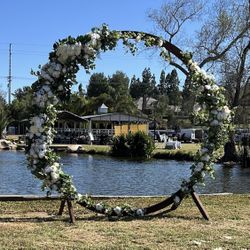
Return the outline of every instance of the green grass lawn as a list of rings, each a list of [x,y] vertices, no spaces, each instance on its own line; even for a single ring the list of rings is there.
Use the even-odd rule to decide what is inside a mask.
[[[156,148],[153,152],[153,158],[178,159],[176,160],[192,160],[195,154],[199,148],[200,146],[199,144],[189,143],[183,143],[181,149],[172,150],[164,149],[163,147],[163,143],[156,143]],[[83,151],[81,152],[86,153],[105,154],[109,154],[111,149],[111,146],[103,145],[82,145]]]
[[[10,202],[0,202],[0,249],[249,249],[250,245],[250,194],[244,195],[212,196],[200,196],[201,200],[210,216],[211,221],[205,221],[201,216],[197,208],[191,199],[186,199],[176,211],[170,213],[157,216],[151,216],[140,219],[118,219],[108,220],[106,217],[92,213],[77,205],[74,205],[77,220],[74,226],[68,223],[67,209],[62,217],[55,216],[59,207],[59,201]],[[131,198],[127,199],[112,199],[107,201],[108,203],[117,204],[126,202],[134,206],[145,206],[157,202],[160,198]]]

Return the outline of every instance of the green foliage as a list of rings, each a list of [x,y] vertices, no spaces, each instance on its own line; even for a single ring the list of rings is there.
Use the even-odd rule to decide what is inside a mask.
[[[159,94],[162,95],[166,95],[167,93],[166,77],[165,72],[166,71],[162,70],[160,76],[160,81],[157,87],[158,89]]]
[[[69,111],[78,115],[84,115],[86,112],[86,107],[87,101],[85,97],[82,93],[83,92],[76,92],[71,94],[68,100],[61,105],[61,109]]]
[[[4,137],[3,136],[3,132],[6,127],[8,124],[10,120],[8,109],[8,106],[4,97],[4,94],[0,92],[0,138]]]
[[[115,137],[112,149],[112,155],[117,156],[135,157],[146,158],[150,158],[154,149],[154,144],[150,136],[149,136],[143,132],[139,131],[133,134],[128,134],[127,136],[123,135]]]
[[[0,107],[0,140],[3,136],[3,132],[7,125],[8,125],[9,119],[6,109],[1,104]]]
[[[154,145],[153,141],[150,136],[149,136],[143,132],[139,131],[134,134],[130,134],[128,137],[128,143],[130,147],[130,153],[132,157],[141,157],[150,158],[154,149]]]
[[[156,85],[156,82],[154,74],[151,73],[150,68],[145,68],[142,73],[142,80],[134,78],[136,77],[134,76],[132,77],[130,87],[130,94],[133,98],[137,99],[142,98],[142,112],[144,112],[145,114],[147,107],[147,101],[149,98],[153,98],[157,96],[158,92]]]
[[[117,71],[116,73],[112,75],[109,79],[109,90],[110,102],[109,107],[112,112],[119,112],[128,113],[132,114],[136,112],[136,107],[130,95],[129,94],[129,79],[126,74],[121,71]]]
[[[128,94],[129,80],[128,76],[124,73],[121,71],[116,71],[109,79],[109,84],[112,89],[112,93],[110,94],[115,94],[115,93],[119,95],[126,95]]]
[[[195,92],[194,87],[191,81],[191,79],[187,78],[185,82],[184,87],[182,93],[182,109],[183,113],[188,115],[193,111],[193,107],[195,102]]]
[[[176,106],[180,105],[181,101],[181,94],[179,88],[179,81],[177,72],[174,68],[174,71],[173,69],[170,75],[169,73],[166,77],[166,89],[167,95],[169,99],[169,105],[173,105]]]
[[[128,143],[127,138],[126,136],[122,134],[121,136],[118,136],[114,138],[112,149],[112,155],[117,156],[130,156],[130,149]]]
[[[133,75],[133,77],[131,79],[129,91],[131,96],[133,97],[131,98],[138,99],[141,97],[141,86],[140,79],[135,77],[135,75]]]
[[[24,119],[26,119],[30,117],[33,95],[32,89],[29,87],[23,87],[21,90],[21,88],[16,90],[14,94],[14,98],[15,98],[12,102],[9,108],[10,112],[10,115],[13,120],[20,121]]]
[[[109,85],[108,84],[108,80],[104,73],[95,73],[93,74],[92,74],[89,81],[89,85],[87,87],[87,96],[90,97],[96,97],[104,93],[108,93],[108,89]]]

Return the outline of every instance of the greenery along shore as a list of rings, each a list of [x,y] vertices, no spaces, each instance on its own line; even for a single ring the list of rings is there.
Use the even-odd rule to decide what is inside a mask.
[[[77,217],[77,221],[75,225],[68,224],[68,217],[66,209],[63,217],[53,216],[58,212],[60,201],[9,202],[0,202],[0,249],[249,249],[250,243],[250,194],[243,195],[234,195],[202,196],[200,197],[210,217],[210,221],[204,221],[193,201],[189,198],[185,200],[178,210],[165,215],[145,217],[141,219],[132,220],[124,219],[113,221],[103,216],[97,216],[74,203],[74,210]],[[111,204],[117,204],[126,202],[134,206],[145,206],[149,204],[154,204],[163,198],[127,198],[125,199],[109,199],[105,201]]]
[[[195,154],[201,145],[197,144],[182,144],[182,145],[181,149],[170,150],[162,148],[164,147],[163,143],[156,143],[156,147],[153,152],[152,154],[152,158],[163,159],[187,160],[193,160]],[[81,148],[82,147],[80,152],[84,153],[93,154],[97,154],[110,155],[111,153],[111,146],[103,145],[81,145]]]
[[[155,148],[152,154],[152,158],[161,159],[185,160],[193,160],[196,152],[200,148],[200,144],[188,143],[183,143],[181,149],[175,149],[173,150],[165,149],[163,143],[155,143]],[[111,155],[111,151],[112,147],[108,145],[86,145],[88,144],[81,145],[57,144],[52,145],[52,146],[55,150],[67,152],[71,153],[75,153],[77,151],[71,150],[73,151],[70,150],[71,146],[74,148],[81,147],[81,149],[76,153],[96,154],[107,155]],[[23,145],[18,145],[17,148],[19,149],[23,148]],[[222,150],[221,153],[222,155]]]

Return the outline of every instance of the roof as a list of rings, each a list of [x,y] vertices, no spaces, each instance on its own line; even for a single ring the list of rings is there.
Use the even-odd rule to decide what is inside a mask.
[[[58,111],[57,117],[59,118],[57,119],[64,120],[70,120],[74,121],[83,122],[87,120],[85,119],[84,118],[73,113],[68,111]]]
[[[107,114],[90,115],[81,117],[83,118],[83,119],[95,121],[111,121],[128,122],[149,122],[149,119],[148,119],[144,117],[136,116],[127,114],[119,113],[105,113]]]
[[[103,109],[107,109],[108,107],[103,103],[99,108]]]
[[[152,104],[156,102],[157,100],[153,98],[149,97],[151,98],[147,98],[146,101],[146,109],[152,109]],[[141,110],[142,110],[143,98],[141,97],[137,100],[136,104],[138,109]]]

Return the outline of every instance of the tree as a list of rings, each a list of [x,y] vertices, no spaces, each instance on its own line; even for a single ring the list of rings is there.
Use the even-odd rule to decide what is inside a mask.
[[[249,40],[250,18],[249,20],[250,13],[249,0],[244,0],[228,1],[224,0],[216,1],[207,1],[204,5],[202,0],[170,0],[161,6],[160,10],[151,10],[149,13],[149,17],[156,25],[157,31],[165,37],[169,42],[173,42],[177,45],[182,45],[183,39],[180,39],[180,35],[184,33],[185,25],[189,24],[198,20],[201,24],[196,31],[197,35],[192,37],[193,42],[188,41],[187,35],[185,51],[186,50],[194,51],[193,56],[195,60],[199,62],[199,66],[206,69],[215,71],[220,74],[219,68],[220,60],[224,60],[236,44],[240,43],[244,39]],[[169,53],[168,55],[170,64],[178,68],[183,73],[188,77],[188,73],[185,67]],[[231,60],[227,60],[227,64],[232,65]],[[234,94],[238,95],[237,90]],[[202,14],[202,20],[200,17]]]
[[[112,89],[113,92],[112,95],[114,92],[119,94],[120,95],[127,95],[129,91],[129,79],[126,74],[121,71],[116,71],[116,73],[112,75],[109,79],[109,84]]]
[[[166,75],[164,70],[162,70],[160,76],[160,80],[158,86],[157,86],[159,94],[162,95],[166,95],[167,93],[166,79]]]
[[[194,52],[193,57],[199,62],[199,66],[207,70],[211,70],[218,74],[218,79],[222,79],[222,82],[233,77],[231,82],[226,85],[230,90],[229,94],[233,94],[232,99],[231,106],[235,107],[239,105],[242,88],[244,93],[245,86],[244,79],[249,79],[248,77],[243,77],[244,72],[249,72],[246,61],[248,60],[249,47],[250,13],[250,1],[246,0],[226,1],[227,0],[213,1],[208,1],[202,6],[202,1],[180,0],[169,0],[161,9],[161,11],[152,11],[149,16],[156,24],[160,32],[164,32],[168,41],[173,42],[178,45],[177,39],[186,23],[197,20],[198,14],[202,13],[203,21],[196,32],[197,36],[193,38],[194,42],[185,44],[192,44],[191,48],[184,48]],[[175,66],[185,74],[188,80],[188,73],[185,67],[169,53],[169,58],[170,64]],[[224,76],[221,70],[221,63],[223,62],[225,68],[237,69],[233,71],[224,71]],[[236,64],[234,59],[238,49],[241,60]],[[239,46],[245,43],[241,50]],[[249,84],[249,80],[245,82]]]
[[[15,97],[9,107],[10,111],[10,115],[13,120],[20,121],[24,119],[28,119],[30,116],[30,110],[32,105],[33,93],[31,87],[26,87],[20,88],[16,90],[13,96]]]
[[[163,121],[168,114],[169,109],[169,105],[168,103],[169,101],[167,95],[159,95],[159,96],[157,100],[154,104],[154,119],[156,119],[158,124],[160,124],[160,127],[164,127]]]
[[[141,80],[138,78],[137,80],[135,76],[132,77],[129,90],[132,97],[133,98],[139,100],[137,99],[142,98],[142,112],[145,112],[149,98],[153,98],[157,96],[158,92],[157,90],[155,77],[154,73],[152,76],[150,69],[151,68],[145,68],[142,73],[142,80]]]
[[[250,81],[250,72],[249,74],[250,66],[249,54],[250,48],[250,38],[241,41],[241,43],[235,45],[233,50],[229,53],[225,59],[221,60],[221,81],[223,85],[224,85],[226,89],[226,93],[230,104],[232,108],[237,107],[236,112],[235,122],[240,124],[247,123],[248,115],[249,117],[249,112],[246,111],[250,109],[250,93],[249,89]],[[228,64],[229,59],[231,63]]]
[[[178,45],[178,41],[180,41],[180,34],[184,29],[186,24],[196,20],[200,15],[203,8],[201,1],[197,0],[170,0],[165,3],[163,3],[160,9],[154,9],[149,11],[148,16],[155,24],[158,35],[162,35],[165,39],[171,43],[174,43]],[[180,65],[172,55],[168,51],[169,64],[177,68],[187,75],[188,74],[187,70]]]
[[[182,108],[181,108],[184,115],[191,115],[189,114],[193,111],[193,107],[195,103],[196,97],[195,91],[193,86],[192,83],[188,77],[185,81],[184,86],[182,92]]]
[[[136,107],[130,95],[129,94],[129,79],[126,74],[121,71],[118,71],[110,77],[109,80],[110,91],[109,94],[111,97],[111,105],[110,107],[111,111],[115,112],[134,113],[135,113],[136,109]]]
[[[141,84],[140,79],[135,77],[135,75],[133,75],[133,77],[131,79],[130,83],[129,92],[132,97],[132,98],[137,99],[139,99],[141,96]]]
[[[179,88],[179,81],[177,72],[174,68],[174,70],[172,70],[171,74],[168,74],[166,78],[166,88],[167,94],[169,101],[169,105],[177,106],[180,105],[181,101],[181,94]]]
[[[87,87],[87,96],[90,97],[96,97],[104,93],[108,93],[109,90],[108,79],[104,74],[105,73],[96,73],[92,74],[89,81],[89,85]]]
[[[8,110],[8,106],[2,93],[0,93],[0,139],[4,138],[3,137],[3,132],[4,130],[8,124],[9,120]]]
[[[82,92],[76,92],[71,94],[69,100],[62,104],[62,109],[69,111],[78,115],[85,115],[87,110],[86,109],[87,100],[86,99]]]

